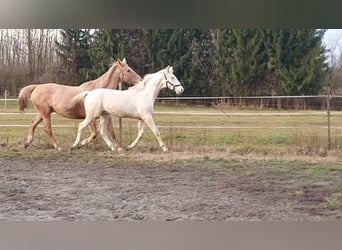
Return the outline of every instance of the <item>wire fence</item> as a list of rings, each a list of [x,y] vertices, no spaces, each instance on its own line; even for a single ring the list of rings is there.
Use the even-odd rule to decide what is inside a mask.
[[[207,97],[198,97],[194,96],[180,97],[158,97],[155,103],[169,105],[203,105],[207,106],[214,105],[224,105],[228,107],[241,108],[264,109],[291,110],[326,110],[327,102],[327,95],[310,95],[306,96],[241,96],[237,97],[233,96]],[[13,107],[13,102],[17,102],[17,98],[11,98],[6,94],[9,92],[5,92],[0,98],[0,112],[5,112],[12,105]],[[330,95],[330,110],[342,110],[342,95]]]
[[[158,115],[179,116],[258,116],[298,116],[298,119],[303,119],[303,113],[299,111],[305,111],[306,116],[311,109],[313,111],[311,115],[325,116],[326,123],[318,128],[326,130],[328,148],[330,148],[331,142],[331,111],[337,112],[342,110],[342,96],[336,95],[316,95],[314,96],[266,96],[244,97],[157,97],[156,104],[160,106],[185,106],[196,107],[203,106],[212,108],[210,112],[200,111],[194,109],[194,111],[173,110],[154,112]],[[7,115],[19,113],[17,106],[17,98],[0,98],[0,120],[5,121]],[[246,129],[251,127],[237,126],[206,124],[194,124],[192,125],[180,125],[168,126],[174,128],[201,129]],[[270,129],[296,129],[300,125],[292,126],[256,126],[255,128],[260,128],[265,130]],[[26,114],[33,114],[36,112],[31,103],[28,108]],[[334,129],[341,130],[337,124],[333,124]],[[29,126],[21,124],[13,124],[10,126]],[[242,109],[245,112],[235,112]],[[7,125],[2,122],[2,127]],[[271,113],[266,111],[273,111]],[[71,125],[65,125],[66,127]]]
[[[161,104],[174,104],[199,105],[204,105],[208,106],[213,105],[223,105],[229,107],[246,109],[244,108],[258,109],[295,110],[327,110],[327,95],[311,95],[309,96],[257,96],[247,97],[243,96],[239,97],[190,97],[161,97],[157,98],[157,102]],[[337,111],[342,110],[342,95],[329,95],[330,109]]]

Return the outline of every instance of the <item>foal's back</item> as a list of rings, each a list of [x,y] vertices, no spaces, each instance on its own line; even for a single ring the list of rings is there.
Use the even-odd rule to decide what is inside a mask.
[[[134,89],[130,89],[122,91],[118,90],[106,89],[99,88],[88,92],[88,93],[84,101],[84,106],[86,111],[87,117],[92,116],[93,118],[97,118],[103,113],[101,112],[106,112],[110,114],[118,117],[135,118],[140,118],[136,103],[137,97],[134,92],[140,92]]]

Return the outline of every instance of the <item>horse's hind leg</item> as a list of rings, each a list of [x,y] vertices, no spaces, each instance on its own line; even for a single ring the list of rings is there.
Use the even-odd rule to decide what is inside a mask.
[[[143,134],[144,130],[144,128],[145,124],[143,120],[139,120],[138,123],[138,134],[136,138],[127,148],[127,150],[131,149],[136,146],[139,141],[141,138]]]
[[[100,116],[100,119],[99,130],[104,140],[108,146],[113,152],[116,148],[113,144],[111,140],[108,138],[107,131],[106,131],[108,127],[109,121],[111,119],[110,115],[105,113]]]
[[[89,137],[85,139],[81,142],[81,146],[88,144],[90,142],[95,139],[97,134],[96,131],[96,122],[97,121],[93,120],[89,123],[89,128],[91,133]]]
[[[72,150],[79,146],[81,138],[82,131],[87,127],[90,122],[91,122],[93,121],[87,118],[86,119],[81,122],[80,122],[77,135],[74,143],[71,148],[71,150]]]
[[[51,112],[50,114],[44,115],[43,116],[43,120],[45,124],[45,131],[47,134],[49,138],[51,143],[53,144],[54,148],[58,150],[59,151],[63,150],[62,149],[57,142],[53,135],[51,125]]]
[[[37,126],[43,119],[40,113],[38,113],[36,117],[31,121],[31,125],[30,126],[28,135],[27,140],[24,145],[25,149],[32,143],[34,135],[35,130]]]
[[[123,149],[121,148],[120,144],[116,138],[115,133],[113,128],[112,119],[113,118],[109,117],[107,128],[109,132],[109,134],[110,134],[115,147],[118,151],[122,151]]]

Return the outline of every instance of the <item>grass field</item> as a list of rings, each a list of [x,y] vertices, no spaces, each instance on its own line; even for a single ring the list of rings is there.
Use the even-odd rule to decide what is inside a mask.
[[[328,143],[327,116],[324,111],[271,111],[229,109],[225,107],[185,106],[168,106],[156,105],[154,117],[156,123],[160,130],[163,140],[170,149],[184,146],[191,147],[228,147],[230,151],[241,154],[252,153],[266,155],[301,154],[326,155]],[[0,114],[0,143],[13,147],[21,147],[26,138],[30,122],[35,115],[31,113],[19,114],[15,102],[7,103],[7,113]],[[53,113],[52,117],[53,131],[56,138],[65,149],[70,147],[76,135],[79,120],[68,120]],[[341,126],[342,122],[342,112],[332,112],[331,122],[332,126],[331,133],[331,149],[330,153],[339,154],[339,149],[342,144]],[[135,137],[137,132],[137,121],[133,119],[123,119],[123,145],[127,146]],[[39,148],[47,148],[51,147],[44,130],[43,124],[36,131],[35,139],[32,145]],[[150,130],[146,126],[144,135],[138,147],[158,147],[157,142]],[[102,150],[106,149],[100,135],[91,147],[98,147]],[[118,137],[118,118],[112,118]],[[36,112],[31,106],[28,112]],[[87,130],[82,136],[84,137],[88,135]]]

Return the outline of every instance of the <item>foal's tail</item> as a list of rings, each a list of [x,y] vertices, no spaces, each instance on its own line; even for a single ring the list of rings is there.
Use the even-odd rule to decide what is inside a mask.
[[[25,110],[28,106],[28,101],[31,96],[31,94],[35,88],[37,86],[35,85],[29,85],[21,89],[20,94],[19,92],[18,103],[19,111],[22,112],[24,112],[24,108]]]
[[[87,95],[89,91],[83,91],[72,98],[71,103],[72,106],[76,105],[80,107],[83,107],[84,105],[84,99]]]

